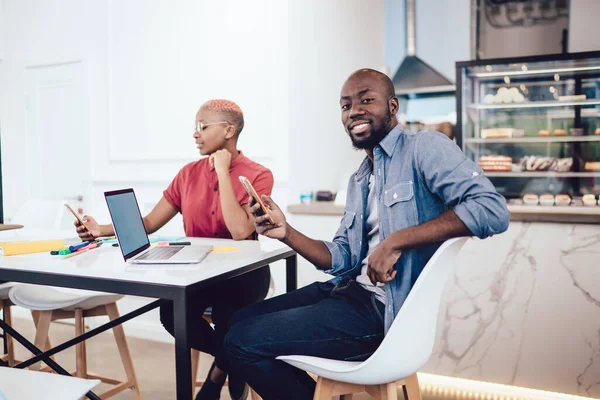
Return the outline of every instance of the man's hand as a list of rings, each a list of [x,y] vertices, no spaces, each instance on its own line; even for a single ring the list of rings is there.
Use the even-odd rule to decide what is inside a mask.
[[[401,255],[401,251],[394,247],[391,241],[384,239],[377,247],[373,253],[369,256],[368,261],[367,275],[373,284],[375,285],[379,282],[383,283],[387,283],[391,281],[395,278],[397,272],[393,267]]]
[[[264,215],[260,206],[251,196],[250,201],[250,211],[254,218],[254,224],[257,233],[266,236],[270,238],[282,240],[286,237],[287,229],[287,223],[284,215],[278,206],[274,203],[270,197],[266,195],[262,195],[261,198],[267,208],[268,215]],[[270,223],[269,216],[273,221],[275,223]]]
[[[229,173],[229,169],[231,162],[231,153],[224,149],[217,151],[209,156],[209,161],[210,165],[214,167],[217,174]]]
[[[78,234],[82,241],[90,241],[95,239],[101,236],[100,229],[99,225],[93,217],[85,215],[83,218],[85,225],[84,227],[79,221],[75,221],[74,225],[75,225]]]

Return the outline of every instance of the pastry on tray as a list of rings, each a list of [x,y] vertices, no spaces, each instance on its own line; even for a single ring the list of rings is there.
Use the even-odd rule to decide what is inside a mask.
[[[523,198],[523,200],[524,204],[529,205],[537,205],[539,201],[539,198],[537,194],[526,194]]]
[[[550,136],[550,132],[547,130],[539,130],[537,134],[539,135],[537,136]]]
[[[539,199],[540,205],[545,206],[553,206],[555,202],[555,198],[554,195],[550,194],[542,194]]]
[[[480,133],[481,137],[485,139],[488,138],[490,139],[495,138],[505,138],[520,137],[524,136],[524,129],[506,128],[488,128],[486,129],[482,129]]]
[[[567,135],[567,131],[563,129],[555,129],[553,133],[554,133],[554,136],[565,136]]]
[[[555,196],[555,202],[556,206],[569,206],[571,202],[571,198],[569,195],[565,194],[559,194]]]
[[[582,198],[584,206],[596,206],[596,198],[594,194],[587,194],[582,197]]]
[[[479,166],[485,171],[490,172],[510,172],[512,169],[512,158],[507,156],[493,155],[489,155],[487,156],[482,156],[478,161]]]
[[[600,162],[585,162],[584,167],[585,170],[588,171],[600,171]]]

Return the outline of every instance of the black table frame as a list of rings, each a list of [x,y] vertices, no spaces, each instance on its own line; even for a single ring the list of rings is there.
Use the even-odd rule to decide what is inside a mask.
[[[187,335],[188,319],[187,304],[191,293],[211,285],[252,271],[283,259],[286,261],[286,292],[297,289],[297,255],[292,249],[285,252],[208,279],[186,286],[179,286],[131,281],[118,281],[102,278],[75,276],[47,272],[16,270],[0,267],[0,279],[9,281],[81,289],[154,298],[159,299],[64,343],[44,352],[39,349],[0,318],[0,326],[5,333],[11,336],[36,356],[13,367],[18,368],[25,368],[39,361],[43,361],[58,374],[71,375],[49,357],[55,354],[151,310],[169,301],[173,301],[176,363],[176,400],[192,400],[192,383],[190,349]],[[85,395],[91,400],[101,400],[98,396],[91,391]]]

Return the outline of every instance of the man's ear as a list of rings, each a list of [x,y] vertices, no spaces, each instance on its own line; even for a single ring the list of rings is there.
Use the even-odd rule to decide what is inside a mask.
[[[228,139],[235,137],[236,133],[236,127],[232,125],[228,125],[226,128],[225,133],[226,133],[225,138]]]
[[[396,115],[398,113],[399,109],[399,101],[396,96],[392,97],[391,97],[388,103],[389,108],[390,112],[392,115]]]

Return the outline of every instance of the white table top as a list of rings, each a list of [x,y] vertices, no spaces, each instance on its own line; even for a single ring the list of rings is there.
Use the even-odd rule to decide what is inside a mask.
[[[98,248],[68,259],[61,259],[48,253],[41,253],[13,256],[0,256],[0,280],[2,280],[2,270],[13,270],[66,275],[76,277],[98,278],[106,280],[179,286],[186,286],[273,258],[282,259],[294,254],[290,248],[278,241],[266,238],[256,241],[251,240],[239,241],[224,239],[196,238],[185,238],[193,244],[210,245],[217,247],[233,247],[240,250],[229,252],[211,252],[200,264],[172,265],[139,265],[126,263],[119,248],[106,244]],[[74,237],[73,232],[51,232],[24,230],[7,231],[0,233],[0,241],[9,240],[44,239],[63,239],[67,242],[78,243],[78,239]]]

